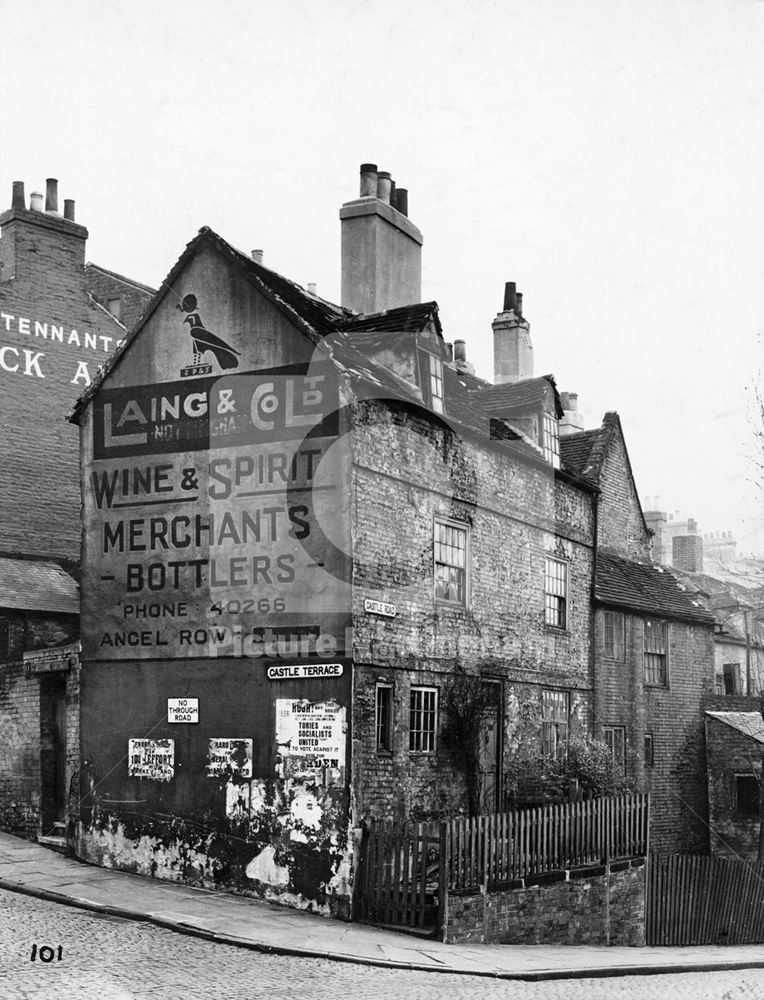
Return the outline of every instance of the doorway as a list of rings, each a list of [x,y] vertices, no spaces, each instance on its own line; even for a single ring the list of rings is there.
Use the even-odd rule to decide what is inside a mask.
[[[66,788],[66,763],[67,753],[66,724],[66,673],[53,673],[40,678],[40,742],[41,802],[41,835],[47,837],[62,835],[65,828],[67,799]]]

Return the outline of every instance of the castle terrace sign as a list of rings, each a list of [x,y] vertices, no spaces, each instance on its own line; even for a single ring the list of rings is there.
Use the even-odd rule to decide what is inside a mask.
[[[329,677],[340,677],[343,672],[343,663],[332,663],[330,664],[295,664],[270,666],[267,670],[267,677],[271,680],[282,680]]]

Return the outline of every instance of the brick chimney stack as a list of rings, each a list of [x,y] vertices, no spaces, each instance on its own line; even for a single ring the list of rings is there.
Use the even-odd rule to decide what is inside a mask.
[[[497,315],[492,324],[494,337],[494,384],[512,383],[533,377],[533,349],[529,332],[530,328],[522,313],[522,294],[517,292],[515,282],[506,282],[503,309]]]
[[[74,201],[66,199],[64,217],[58,212],[58,182],[54,177],[46,180],[46,195],[43,209],[43,195],[35,191],[30,196],[30,207],[26,207],[24,183],[19,181],[13,182],[11,207],[0,215],[0,282],[15,280],[31,282],[49,274],[52,263],[59,272],[68,269],[83,269],[85,260],[85,248],[88,232],[85,227],[74,222]]]
[[[376,164],[365,163],[360,167],[360,197],[343,204],[340,210],[341,230],[341,305],[360,313],[372,313],[421,301],[421,260],[422,234],[408,219],[408,191],[397,187],[388,172],[378,171]]]

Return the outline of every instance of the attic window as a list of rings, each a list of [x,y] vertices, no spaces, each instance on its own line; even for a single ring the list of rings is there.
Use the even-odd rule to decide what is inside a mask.
[[[442,361],[438,358],[431,354],[427,353],[426,358],[428,377],[429,379],[427,389],[429,392],[429,401],[434,412],[442,414],[444,411],[444,394],[443,371]]]
[[[544,412],[543,419],[543,450],[545,459],[552,464],[554,468],[560,468],[560,456],[559,427],[557,419],[550,414]]]

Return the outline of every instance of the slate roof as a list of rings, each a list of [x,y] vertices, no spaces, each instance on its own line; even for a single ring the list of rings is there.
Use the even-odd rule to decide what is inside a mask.
[[[764,719],[759,712],[711,711],[706,711],[706,716],[717,720],[759,743],[764,745]]]
[[[57,564],[43,561],[0,558],[0,607],[12,609],[72,614],[79,614],[79,594],[77,582]]]
[[[559,419],[563,416],[563,411],[553,375],[546,375],[536,378],[528,379],[512,383],[503,383],[476,389],[471,391],[473,398],[494,415],[514,415],[534,409],[542,405],[547,396],[550,386],[553,391],[556,413]]]
[[[598,602],[648,614],[655,617],[688,621],[710,626],[714,625],[714,617],[709,611],[682,589],[676,579],[666,570],[654,565],[632,562],[604,548],[598,551],[595,579],[595,598]]]

